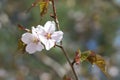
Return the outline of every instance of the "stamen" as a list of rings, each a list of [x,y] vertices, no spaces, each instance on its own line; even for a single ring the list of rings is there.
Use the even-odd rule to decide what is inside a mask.
[[[44,36],[48,38],[46,39],[51,39],[51,35],[52,34],[48,33]]]
[[[35,38],[33,41],[33,43],[37,43],[36,44],[40,41],[39,40]]]

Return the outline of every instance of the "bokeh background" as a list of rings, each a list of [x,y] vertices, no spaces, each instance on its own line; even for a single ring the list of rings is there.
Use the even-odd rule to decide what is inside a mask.
[[[64,45],[70,57],[71,61],[72,61],[75,54],[75,52],[79,47],[81,51],[91,50],[95,51],[98,54],[102,55],[105,59],[107,63],[107,69],[108,73],[112,76],[111,80],[120,80],[120,75],[119,77],[120,71],[120,0],[55,0],[57,11],[57,13],[61,29],[64,33],[63,45]],[[54,20],[48,16],[52,11],[50,4],[49,6],[48,13],[41,19],[39,11],[40,11],[38,6],[32,9],[29,13],[25,13],[26,9],[28,9],[31,5],[34,0],[0,0],[0,80],[62,80],[62,77],[67,74],[68,76],[72,76],[72,73],[70,68],[62,52],[59,48],[53,48],[49,51],[47,51],[43,50],[42,52],[38,52],[32,55],[30,55],[27,53],[21,53],[23,52],[17,50],[18,41],[21,37],[21,35],[25,32],[23,31],[18,29],[17,24],[20,24],[24,26],[30,30],[31,26],[35,26],[39,24],[44,25],[46,21],[50,20]],[[91,63],[86,62],[84,63],[79,64],[81,65],[76,65],[74,66],[80,80],[107,80],[107,79],[103,73],[96,66],[92,67]]]

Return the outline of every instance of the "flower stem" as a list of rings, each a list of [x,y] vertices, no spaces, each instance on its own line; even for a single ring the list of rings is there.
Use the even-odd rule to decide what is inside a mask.
[[[73,65],[70,61],[68,56],[63,46],[59,45],[55,45],[57,46],[62,50],[70,66],[76,79],[77,80],[78,80],[78,78],[73,66]]]

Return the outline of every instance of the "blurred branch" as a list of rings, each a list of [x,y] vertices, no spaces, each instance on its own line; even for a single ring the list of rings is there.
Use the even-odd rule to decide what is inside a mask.
[[[107,1],[117,9],[120,14],[120,6],[119,6],[112,1],[114,0],[104,0]]]
[[[46,65],[50,67],[57,73],[60,78],[64,78],[62,77],[68,72],[62,67],[64,66],[62,66],[57,62],[51,58],[43,54],[39,55],[36,55],[34,56],[38,58],[36,59],[38,59],[44,63]]]

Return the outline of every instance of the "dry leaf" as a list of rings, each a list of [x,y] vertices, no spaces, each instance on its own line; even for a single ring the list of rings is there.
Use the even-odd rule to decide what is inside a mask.
[[[73,80],[71,78],[65,75],[63,78],[63,80]]]
[[[94,65],[94,64],[98,66],[103,73],[109,78],[111,77],[109,75],[106,71],[106,63],[103,57],[97,54],[93,54],[93,53],[87,58],[89,62],[93,65]]]
[[[19,38],[18,43],[18,48],[17,49],[23,52],[25,52],[25,46],[26,46]]]
[[[39,2],[40,12],[41,17],[42,16],[46,14],[47,12],[49,0],[43,0],[45,1],[41,1]]]
[[[75,63],[78,64],[80,63],[80,60],[81,52],[79,48],[76,52],[76,54],[74,60]]]
[[[78,60],[80,60],[80,62],[83,62],[87,60],[88,61],[93,65],[94,65],[94,64],[98,66],[103,73],[109,78],[111,77],[109,75],[106,71],[106,63],[103,57],[90,50],[83,52],[80,54],[80,59],[78,59],[77,60],[78,63]]]

